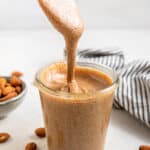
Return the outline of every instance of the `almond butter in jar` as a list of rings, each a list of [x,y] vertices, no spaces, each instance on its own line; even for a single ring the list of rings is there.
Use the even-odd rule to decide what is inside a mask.
[[[114,93],[117,85],[118,78],[116,73],[106,66],[89,63],[78,62],[75,68],[75,77],[78,87],[80,90],[74,93],[68,92],[63,88],[66,84],[67,80],[66,79],[67,66],[65,62],[59,62],[50,65],[40,70],[37,74],[35,80],[35,84],[39,90],[45,123],[47,139],[48,143],[49,150],[59,150],[57,149],[66,150],[85,150],[83,149],[90,150],[92,149],[97,150],[103,150],[104,146],[105,138],[110,116],[112,108],[113,98]]]

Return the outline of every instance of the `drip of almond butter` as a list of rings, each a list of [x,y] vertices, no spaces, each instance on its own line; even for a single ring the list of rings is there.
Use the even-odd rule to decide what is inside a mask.
[[[65,40],[67,56],[67,86],[68,92],[75,91],[78,89],[76,84],[75,81],[75,66],[76,50],[78,42],[79,39],[83,32],[84,28],[83,22],[80,16],[78,8],[75,3],[74,0],[39,0],[39,2],[43,10],[47,16],[49,20],[53,25],[63,36]]]

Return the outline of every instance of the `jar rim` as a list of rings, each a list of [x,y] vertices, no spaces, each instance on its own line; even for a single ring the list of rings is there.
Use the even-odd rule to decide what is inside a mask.
[[[83,98],[89,98],[94,95],[97,95],[98,93],[102,93],[107,91],[113,88],[116,88],[118,84],[119,79],[118,74],[118,73],[109,67],[105,65],[101,64],[91,63],[93,62],[78,61],[76,62],[77,66],[85,67],[93,69],[95,69],[104,73],[111,77],[113,82],[112,83],[112,84],[103,89],[97,90],[93,92],[83,93],[69,93],[60,91],[56,91],[48,87],[44,84],[42,82],[40,78],[40,75],[43,70],[49,66],[54,64],[57,63],[66,63],[66,61],[55,61],[45,66],[38,70],[36,74],[35,75],[35,79],[34,84],[39,90],[47,93],[48,94],[49,94],[63,98],[68,99],[75,99],[80,97],[80,99]]]

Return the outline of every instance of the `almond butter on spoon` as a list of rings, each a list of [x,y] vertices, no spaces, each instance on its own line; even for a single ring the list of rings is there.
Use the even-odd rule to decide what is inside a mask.
[[[78,41],[83,32],[84,28],[83,20],[82,20],[77,6],[74,0],[39,0],[39,2],[43,10],[47,16],[49,20],[52,24],[63,36],[65,40],[65,43],[67,55],[67,87],[69,92],[74,92],[69,90],[73,89],[69,87],[72,86],[75,86],[76,84],[74,85],[75,79],[75,66],[76,50],[78,43]],[[79,89],[77,88],[72,88],[75,89]]]

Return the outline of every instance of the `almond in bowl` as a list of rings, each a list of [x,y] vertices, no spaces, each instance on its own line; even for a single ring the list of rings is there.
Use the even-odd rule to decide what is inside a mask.
[[[14,71],[16,72],[13,72],[11,76],[4,76],[0,77],[0,118],[2,118],[6,116],[18,106],[23,100],[26,92],[26,87],[27,89],[25,82],[19,78],[22,76],[22,73],[18,72]]]

